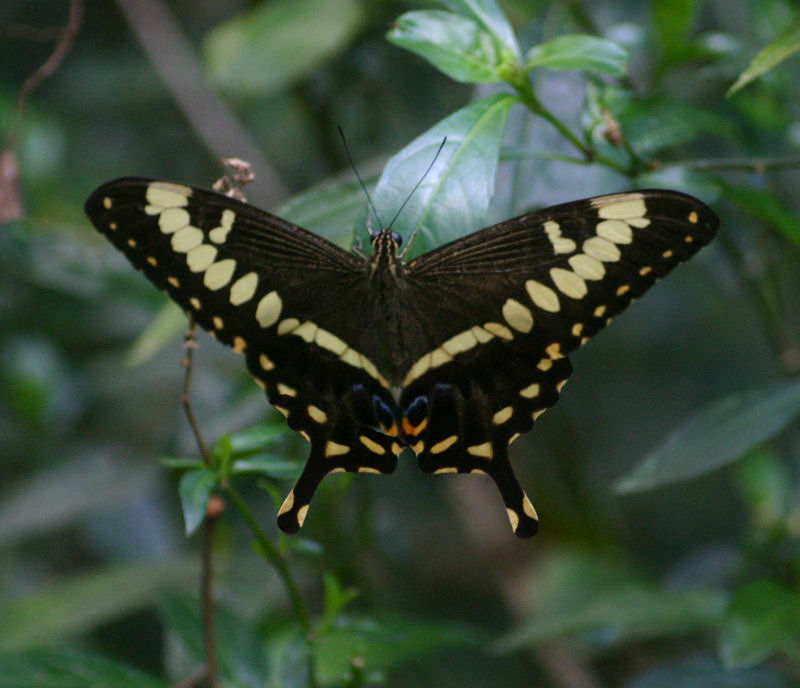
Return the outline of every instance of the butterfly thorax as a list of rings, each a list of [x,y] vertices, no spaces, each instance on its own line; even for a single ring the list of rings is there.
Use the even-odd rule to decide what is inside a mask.
[[[401,280],[404,273],[404,263],[398,254],[401,238],[397,233],[387,229],[371,234],[371,240],[373,251],[367,262],[370,278],[379,277],[389,275],[396,281]]]

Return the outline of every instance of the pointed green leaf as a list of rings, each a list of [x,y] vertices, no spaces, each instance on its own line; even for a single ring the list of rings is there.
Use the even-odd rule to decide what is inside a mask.
[[[520,55],[520,51],[513,28],[500,7],[494,0],[440,0],[439,2],[461,16],[474,19],[496,38],[499,46],[516,58]]]
[[[225,89],[247,95],[263,96],[284,87],[307,74],[319,64],[346,46],[361,26],[364,12],[357,0],[274,0],[270,2],[261,2],[211,31],[206,38],[204,50],[209,72],[213,79]]]
[[[692,417],[677,429],[658,447],[649,453],[634,470],[617,482],[615,490],[621,493],[636,492],[705,474],[735,461],[757,446],[779,433],[800,413],[800,382],[793,380],[723,398]]]
[[[770,43],[758,53],[748,66],[739,76],[725,95],[730,96],[778,65],[800,49],[800,20],[788,27],[782,32]]]
[[[164,303],[156,315],[139,335],[129,350],[126,359],[127,365],[138,366],[150,360],[167,345],[176,344],[177,340],[187,331],[188,327],[187,317],[177,304],[170,300]]]
[[[51,585],[0,608],[0,651],[13,651],[46,644],[62,639],[74,640],[77,635],[91,630],[140,608],[152,600],[154,594],[166,585],[193,584],[197,574],[196,561],[175,561],[166,563],[144,565],[140,564],[81,574],[73,577],[61,579]]]
[[[192,535],[205,518],[208,499],[217,485],[217,477],[215,473],[206,467],[188,471],[181,478],[179,482],[179,491],[185,522],[185,531],[187,536]]]
[[[527,53],[524,67],[526,71],[538,67],[556,70],[580,70],[617,77],[625,77],[629,56],[627,51],[612,41],[594,36],[577,34],[559,36],[551,40],[533,47]]]
[[[493,37],[474,21],[445,11],[427,10],[410,12],[399,17],[393,28],[387,35],[389,41],[421,56],[451,78],[462,83],[490,83],[500,80],[499,57]]]
[[[484,223],[485,215],[495,187],[495,178],[501,143],[510,107],[518,100],[514,95],[500,94],[485,98],[456,112],[413,141],[389,160],[375,190],[374,201],[380,212],[389,217],[398,210],[434,160],[436,153],[446,136],[447,140],[429,172],[422,181],[395,222],[394,228],[407,241],[414,230],[420,230],[413,244],[413,254],[418,255],[436,246],[479,229]]]
[[[797,661],[800,657],[800,594],[772,581],[763,580],[748,584],[736,592],[730,603],[720,638],[720,650],[723,661],[729,669],[742,668],[754,666],[781,650],[788,653]]]
[[[166,688],[168,684],[116,661],[92,654],[71,649],[47,648],[0,656],[0,684],[5,688]]]

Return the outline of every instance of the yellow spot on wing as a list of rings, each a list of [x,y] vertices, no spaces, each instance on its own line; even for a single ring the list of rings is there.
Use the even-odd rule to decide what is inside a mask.
[[[233,349],[236,353],[244,353],[246,349],[247,345],[246,340],[238,336],[234,338]]]
[[[315,338],[315,343],[322,348],[329,350],[338,356],[341,356],[347,348],[347,344],[345,342],[326,330],[319,328],[316,333]]]
[[[298,336],[308,343],[312,342],[318,328],[317,325],[310,321],[306,321],[292,331],[292,335]]]
[[[524,388],[519,392],[522,397],[531,399],[537,397],[540,393],[540,386],[538,383],[534,383]]]
[[[214,263],[207,269],[204,275],[204,283],[207,288],[213,291],[216,291],[226,286],[230,281],[236,268],[236,260],[228,258]]]
[[[493,415],[492,420],[493,424],[498,425],[504,424],[512,417],[513,413],[513,407],[507,406],[498,411]]]
[[[442,467],[434,470],[433,473],[436,474],[444,474],[457,473],[458,469],[453,466],[448,467]]]
[[[278,512],[278,515],[281,515],[291,510],[294,504],[295,497],[292,490],[285,499]]]
[[[647,211],[646,206],[641,193],[626,193],[597,198],[592,200],[592,204],[597,208],[599,217],[603,219],[624,219],[644,217]]]
[[[158,220],[159,227],[162,233],[167,234],[171,234],[190,224],[190,217],[188,211],[184,208],[171,207],[166,209],[160,213]]]
[[[697,212],[693,210],[688,214],[688,219],[690,223],[695,224],[699,222],[699,217]]]
[[[581,253],[568,258],[568,262],[573,271],[581,277],[588,280],[597,280],[602,279],[605,275],[606,271],[601,261],[594,257]]]
[[[238,306],[250,300],[254,295],[258,285],[258,275],[254,272],[249,272],[236,280],[231,287],[230,296],[230,301],[232,305]]]
[[[445,451],[458,442],[458,436],[452,435],[436,443],[431,447],[430,452],[433,454],[437,454],[441,453]]]
[[[386,452],[385,448],[381,445],[365,435],[359,435],[358,439],[365,447],[374,453],[380,455],[384,455]]]
[[[582,298],[586,295],[588,290],[584,279],[574,272],[561,268],[555,267],[550,269],[550,275],[554,283],[561,293],[571,298],[576,299]]]
[[[494,335],[483,328],[479,326],[473,326],[470,330],[475,336],[479,343],[484,344],[491,340],[496,335]]]
[[[188,202],[188,198],[192,195],[192,189],[186,186],[167,182],[156,181],[149,184],[146,191],[146,199],[148,204],[162,208],[179,207],[186,206]]]
[[[472,455],[477,456],[482,458],[491,459],[493,458],[493,451],[492,446],[490,442],[486,442],[479,445],[471,446],[467,448],[467,452]]]
[[[545,232],[553,247],[554,252],[558,254],[570,253],[576,250],[576,244],[572,239],[566,238],[561,236],[561,229],[558,223],[549,219],[543,224]]]
[[[486,331],[497,337],[508,341],[513,340],[514,335],[509,329],[500,323],[492,322],[488,322],[483,325],[483,327]]]
[[[259,366],[266,371],[270,371],[275,368],[275,364],[266,354],[262,353],[259,357]]]
[[[456,335],[442,344],[440,347],[452,356],[470,349],[474,347],[478,344],[478,340],[475,334],[472,330],[467,330]]]
[[[546,311],[554,313],[560,311],[560,304],[558,296],[554,290],[547,286],[535,280],[531,279],[526,281],[525,286],[531,301],[539,308]]]
[[[302,527],[306,517],[309,507],[308,503],[298,509],[297,514],[297,520],[300,527]]]
[[[280,316],[282,305],[280,297],[276,291],[272,291],[261,298],[256,309],[255,316],[256,320],[262,328],[270,327],[277,321]]]
[[[277,383],[277,390],[279,394],[293,397],[297,395],[297,391],[292,387],[284,383]]]
[[[502,314],[507,323],[514,329],[523,333],[529,333],[533,327],[534,323],[533,315],[530,310],[522,304],[512,298],[507,299],[502,308]]]
[[[174,251],[180,253],[187,253],[201,244],[203,240],[203,232],[198,228],[190,225],[184,227],[173,234],[171,240],[171,245]]]
[[[107,196],[103,198],[103,202],[102,203],[104,208],[108,210],[109,209],[111,209],[113,205],[113,199]]]
[[[616,244],[630,244],[633,240],[633,234],[631,226],[623,220],[615,219],[608,219],[600,222],[596,227],[596,231],[597,235],[610,241]]]
[[[507,512],[510,523],[513,531],[516,532],[519,524],[519,517],[517,513],[512,509],[507,507]]]
[[[189,251],[186,257],[188,267],[193,273],[204,272],[213,264],[218,252],[217,248],[207,244],[202,244]]]
[[[209,232],[209,237],[214,243],[221,244],[225,242],[227,235],[232,228],[233,223],[235,219],[235,212],[228,208],[223,211],[221,218],[220,226],[216,227]]]
[[[312,404],[308,404],[307,410],[309,417],[316,422],[320,424],[326,423],[328,418],[326,413],[322,409]]]
[[[342,444],[337,443],[333,441],[327,441],[325,448],[325,456],[328,457],[337,456],[346,454],[350,451],[350,447]]]
[[[621,256],[619,248],[612,242],[599,236],[595,236],[585,240],[582,247],[583,253],[603,262],[615,262],[619,260]]]
[[[449,362],[453,360],[453,357],[442,348],[441,347],[431,352],[430,357],[430,363],[431,367],[437,367]]]
[[[300,325],[300,321],[296,318],[286,318],[280,322],[277,328],[277,335],[285,335],[290,334]]]

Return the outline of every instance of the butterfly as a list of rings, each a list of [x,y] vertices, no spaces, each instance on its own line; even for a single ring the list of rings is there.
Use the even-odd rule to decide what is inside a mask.
[[[426,473],[486,473],[497,484],[515,535],[528,538],[538,530],[538,515],[513,473],[507,448],[555,403],[572,369],[568,356],[679,263],[688,259],[713,238],[720,221],[711,209],[690,195],[668,190],[639,190],[574,201],[526,214],[475,232],[408,261],[400,248],[401,238],[389,228],[371,234],[371,255],[347,251],[283,219],[227,196],[175,183],[141,178],[122,178],[102,185],[88,198],[85,209],[93,224],[141,271],[215,337],[245,356],[249,371],[291,428],[307,439],[311,449],[301,475],[278,511],[279,528],[293,534],[302,526],[315,490],[326,475],[333,472],[392,473],[402,452],[409,447]]]

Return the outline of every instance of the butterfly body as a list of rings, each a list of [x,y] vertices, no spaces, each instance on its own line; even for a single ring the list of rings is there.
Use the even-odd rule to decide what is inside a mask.
[[[352,254],[284,220],[219,194],[162,181],[129,178],[103,184],[87,201],[86,211],[96,226],[144,273],[219,339],[246,357],[248,368],[291,427],[309,440],[311,448],[303,473],[279,511],[279,527],[291,533],[300,528],[317,485],[327,473],[339,471],[390,473],[405,447],[414,451],[424,472],[487,473],[499,487],[515,534],[523,537],[535,534],[539,518],[511,471],[507,447],[556,401],[572,369],[568,355],[676,265],[712,239],[719,220],[704,204],[682,193],[653,190],[610,195],[556,206],[492,226],[406,262],[398,236],[386,228],[372,235],[370,256]]]

